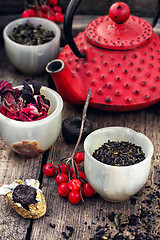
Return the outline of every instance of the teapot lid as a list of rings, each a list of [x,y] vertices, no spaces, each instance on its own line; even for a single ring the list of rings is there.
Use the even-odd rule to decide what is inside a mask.
[[[112,5],[109,11],[109,15],[99,17],[94,20],[90,23],[88,25],[85,31],[86,35],[88,41],[94,45],[102,48],[114,50],[125,50],[134,49],[142,46],[146,44],[150,41],[152,37],[153,31],[151,24],[145,20],[135,16],[130,15],[130,10],[127,4],[121,2],[117,2]]]

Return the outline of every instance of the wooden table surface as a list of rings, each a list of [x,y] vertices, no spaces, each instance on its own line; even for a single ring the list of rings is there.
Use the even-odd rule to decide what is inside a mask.
[[[160,213],[160,170],[159,166],[160,148],[160,115],[157,114],[155,106],[142,110],[122,113],[105,112],[89,108],[87,114],[87,118],[91,120],[93,125],[93,130],[104,127],[115,126],[124,126],[143,133],[149,137],[153,143],[154,147],[154,155],[152,159],[151,171],[147,183],[137,194],[127,201],[120,203],[111,203],[103,200],[98,194],[76,205],[72,205],[67,199],[59,197],[55,177],[46,177],[41,170],[46,161],[58,164],[62,158],[70,156],[75,145],[66,143],[61,133],[52,149],[53,155],[51,154],[51,150],[47,151],[42,157],[31,159],[23,158],[12,152],[2,140],[0,140],[0,186],[4,184],[9,184],[16,179],[24,180],[31,178],[38,179],[47,202],[47,212],[44,217],[36,220],[25,219],[19,216],[11,207],[6,196],[0,196],[0,239],[3,240],[57,240],[70,239],[74,240],[105,239],[134,239],[138,240],[145,239],[160,239],[160,225],[159,221]],[[32,77],[24,75],[13,68],[8,61],[2,46],[0,48],[0,80],[5,80],[11,82],[14,86],[22,84],[25,79],[41,81],[44,86],[54,87],[53,83],[47,72],[38,77]],[[76,115],[81,116],[83,106],[74,106],[64,103],[62,118],[64,119],[72,115]],[[129,217],[129,223],[121,227],[117,227],[112,217],[116,214],[123,214]],[[83,151],[83,142],[78,147],[78,151]],[[102,232],[104,237],[100,238]]]

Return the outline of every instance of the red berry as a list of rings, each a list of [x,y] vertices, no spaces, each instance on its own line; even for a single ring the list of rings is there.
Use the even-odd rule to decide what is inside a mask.
[[[48,163],[44,165],[43,168],[43,173],[47,176],[53,176],[54,175],[56,170],[53,164],[49,163]]]
[[[53,22],[55,22],[55,16],[52,14],[48,14],[50,15],[46,18],[49,20]]]
[[[47,13],[46,13],[42,11],[40,11],[40,17],[43,18],[47,18]]]
[[[60,12],[56,12],[55,14],[55,18],[57,22],[62,23],[64,20],[64,15]]]
[[[29,10],[24,10],[22,13],[22,18],[32,17],[31,16],[31,14]]]
[[[61,183],[67,182],[65,183],[67,183],[69,179],[68,178],[67,174],[66,174],[62,172],[60,173],[56,176],[56,181],[59,186]]]
[[[81,152],[77,152],[74,157],[75,162],[78,164],[82,163],[83,161],[84,163],[84,154]]]
[[[30,13],[30,17],[35,17],[36,15],[36,13],[34,9],[28,9],[29,13]]]
[[[80,190],[81,182],[79,179],[73,179],[68,182],[68,186],[71,191],[74,190]]]
[[[91,183],[85,183],[82,187],[82,192],[83,196],[88,198],[94,195],[95,194],[95,190],[93,188],[90,184]]]
[[[84,172],[80,171],[79,172],[79,176],[81,179],[85,179],[85,175]],[[72,178],[77,178],[74,172],[72,175]]]
[[[70,174],[72,174],[75,171],[73,170],[73,165],[72,164],[70,169]],[[77,166],[78,170],[80,170],[79,165],[78,164],[75,165]],[[68,171],[69,171],[69,168],[68,168]],[[69,167],[69,166],[68,166]]]
[[[69,201],[73,204],[78,204],[81,200],[81,198],[80,191],[74,190],[70,192],[68,196]]]
[[[58,1],[59,0],[48,0],[48,3],[51,5],[57,5]]]
[[[118,24],[122,24],[129,18],[130,14],[130,9],[128,5],[123,2],[118,2],[114,3],[110,8],[109,11],[109,15],[112,20]]]
[[[62,197],[67,197],[70,191],[70,190],[67,183],[65,182],[63,183],[62,183],[58,186],[57,190],[58,194]]]
[[[53,7],[53,11],[56,12],[61,12],[62,14],[62,8],[60,6],[56,5]]]
[[[36,14],[38,10],[38,8],[36,4],[33,6],[32,7],[32,8],[35,12]]]
[[[46,7],[49,9],[47,10],[53,14],[53,12],[54,12],[52,7],[51,6],[47,4]]]
[[[40,6],[40,10],[45,13],[49,12],[48,11],[48,9],[46,5],[44,4]]]
[[[67,175],[68,165],[67,168],[65,163],[62,163],[57,165],[58,169],[57,167],[57,174],[58,172],[59,174],[61,169],[61,172],[66,173]],[[59,168],[59,166],[60,167],[60,171]]]

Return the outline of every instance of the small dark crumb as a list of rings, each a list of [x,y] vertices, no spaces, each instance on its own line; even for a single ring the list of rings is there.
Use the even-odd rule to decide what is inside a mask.
[[[99,221],[100,220],[98,216],[94,217],[98,219],[96,220]]]
[[[51,224],[49,224],[51,228],[55,228],[55,224],[49,223]]]
[[[66,226],[66,230],[69,231],[68,235],[66,232],[62,232],[62,234],[65,239],[69,239],[72,235],[74,231],[74,228],[70,226]]]
[[[83,223],[86,225],[87,225],[87,222]]]
[[[136,226],[139,222],[139,217],[134,214],[131,214],[129,218],[129,224],[127,225]]]
[[[133,197],[131,197],[130,200],[131,200],[131,204],[135,205],[136,203],[136,201],[137,199]]]
[[[66,228],[69,232],[70,231],[68,236],[71,237],[74,231],[74,228],[70,226],[66,226]]]
[[[100,230],[100,231],[96,233],[93,237],[94,238],[89,239],[92,240],[90,239],[97,240],[95,239],[99,240],[104,238],[101,238],[105,235],[105,231],[104,230]]]
[[[108,218],[112,223],[114,221],[115,213],[114,212],[110,212],[112,213],[108,214]]]
[[[114,240],[129,240],[129,239],[128,235],[127,237],[125,237],[122,235],[118,233],[111,239]],[[138,238],[136,239],[138,240]]]
[[[101,228],[102,230],[102,226],[98,225],[100,226],[97,226],[96,231],[97,233]]]
[[[62,234],[65,239],[69,239],[69,235],[68,237],[67,234],[64,232],[62,232]]]
[[[90,225],[89,227],[88,225],[88,229],[91,229]]]
[[[69,226],[66,226],[66,229],[73,232],[74,230],[74,228]]]

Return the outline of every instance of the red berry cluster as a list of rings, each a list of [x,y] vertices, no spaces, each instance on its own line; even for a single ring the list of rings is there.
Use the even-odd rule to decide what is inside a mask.
[[[57,191],[58,193],[61,197],[68,197],[69,201],[73,204],[77,204],[82,200],[82,196],[88,198],[94,195],[95,191],[90,184],[85,180],[85,176],[84,172],[80,171],[79,164],[81,164],[84,160],[84,154],[81,152],[77,152],[74,156],[74,163],[76,164],[76,168],[79,172],[76,174],[72,165],[68,165],[65,163],[58,164],[55,168],[54,164],[48,163],[43,166],[43,173],[47,176],[53,176],[57,172],[56,181],[58,185]]]
[[[62,23],[64,20],[64,16],[62,12],[62,8],[58,5],[58,0],[47,0],[47,4],[45,3],[39,6],[38,4],[35,4],[33,7],[23,11],[22,16],[22,18],[31,17],[38,17],[45,18],[53,22],[55,22]]]

